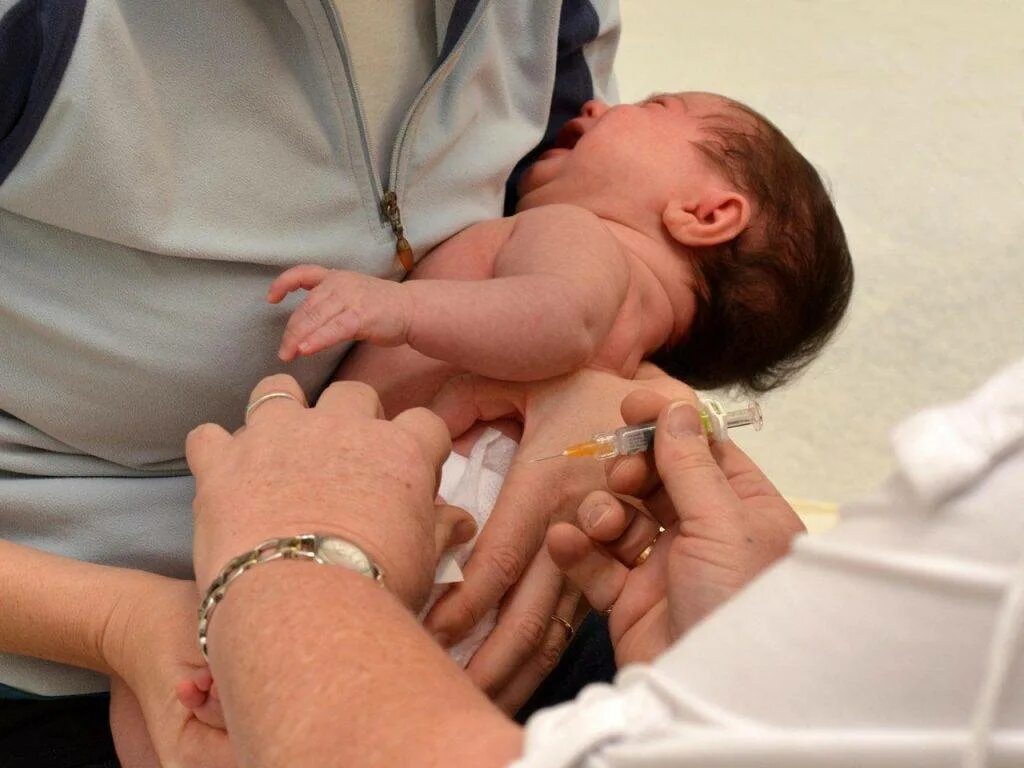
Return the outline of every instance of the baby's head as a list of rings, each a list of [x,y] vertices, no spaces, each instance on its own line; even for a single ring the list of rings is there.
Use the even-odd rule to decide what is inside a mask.
[[[522,208],[559,201],[577,204],[666,245],[651,268],[661,278],[687,284],[667,287],[677,313],[677,337],[652,358],[669,373],[699,388],[735,385],[762,392],[785,383],[815,357],[839,325],[852,291],[853,269],[843,230],[825,187],[816,171],[772,123],[746,106],[712,93],[657,95],[641,103],[611,108],[593,101],[563,129],[555,149],[544,154],[522,177]]]

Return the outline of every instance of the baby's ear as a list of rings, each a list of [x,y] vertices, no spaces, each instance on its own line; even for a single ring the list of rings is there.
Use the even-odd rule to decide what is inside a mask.
[[[663,211],[663,223],[674,239],[686,247],[708,247],[728,242],[740,234],[750,223],[751,207],[746,197],[737,191],[713,189],[705,191],[700,198],[671,200]]]

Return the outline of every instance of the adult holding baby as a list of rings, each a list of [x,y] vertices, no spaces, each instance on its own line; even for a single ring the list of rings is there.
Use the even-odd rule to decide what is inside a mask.
[[[0,409],[0,508],[4,618],[0,631],[4,753],[44,765],[44,743],[55,766],[102,762],[83,746],[61,748],[57,710],[69,709],[72,727],[103,715],[104,702],[56,697],[101,691],[103,678],[40,660],[136,676],[132,681],[162,756],[171,762],[193,732],[169,694],[181,666],[200,663],[190,633],[178,632],[193,609],[183,585],[178,598],[160,606],[145,600],[152,572],[183,577],[189,574],[189,508],[193,485],[182,455],[183,436],[199,421],[237,425],[251,384],[279,367],[274,351],[287,314],[261,301],[267,284],[284,268],[305,260],[389,277],[404,273],[410,241],[417,256],[470,223],[502,213],[507,177],[520,159],[593,96],[607,96],[618,24],[614,2],[417,2],[385,15],[377,5],[352,2],[172,4],[153,2],[3,0],[0,4],[0,268],[5,286]],[[544,634],[565,644],[551,609],[568,591],[550,563],[531,577],[518,602],[539,589]],[[532,516],[536,553],[551,511],[540,482],[511,479],[514,513]],[[312,398],[329,382],[342,355],[340,350],[289,368]],[[134,604],[132,648],[113,651],[102,642],[108,617]],[[539,637],[520,645],[490,678],[498,693],[535,652]],[[518,560],[472,604],[496,603],[526,565]],[[495,534],[481,546],[493,569],[508,562]],[[573,437],[565,420],[549,424],[543,448]],[[536,674],[508,700],[522,700],[536,682]],[[398,58],[374,59],[388,39]],[[509,645],[508,629],[495,635],[496,647]],[[135,659],[117,670],[110,656]],[[578,495],[596,480],[575,480]]]
[[[522,749],[520,731],[480,693],[413,619],[428,592],[437,551],[457,536],[457,519],[447,508],[433,505],[437,468],[449,449],[448,431],[439,419],[424,410],[405,411],[388,424],[373,390],[354,383],[334,383],[314,409],[305,408],[300,388],[284,377],[272,377],[253,390],[253,401],[273,392],[291,395],[264,401],[248,429],[233,436],[209,424],[189,436],[189,459],[197,478],[196,572],[200,585],[207,586],[226,563],[266,540],[317,532],[354,544],[383,575],[381,583],[346,568],[285,561],[256,565],[231,579],[207,625],[211,667],[220,687],[229,730],[240,763],[267,766],[334,762],[345,765],[503,765]],[[667,645],[781,554],[801,525],[787,504],[734,445],[718,450],[727,467],[719,472],[702,433],[692,390],[655,372],[645,371],[644,389],[624,404],[624,415],[649,421],[675,396],[679,406],[659,419],[659,468],[674,481],[658,494],[656,479],[643,462],[623,464],[612,485],[666,500],[659,510],[663,523],[679,525],[669,504],[682,491],[687,505],[679,509],[684,523],[698,523],[685,537],[694,550],[674,557],[691,575],[675,581],[669,599],[673,615],[658,640]],[[638,526],[608,521],[603,531],[622,543],[619,556],[635,561]],[[672,536],[661,538],[641,570],[650,583],[663,566]],[[612,611],[613,626],[637,623],[628,586]],[[571,540],[554,544],[560,558],[586,569]],[[309,471],[311,457],[320,456],[330,472]],[[610,589],[604,577],[592,583],[596,589]],[[641,658],[635,651],[623,650],[625,661]]]

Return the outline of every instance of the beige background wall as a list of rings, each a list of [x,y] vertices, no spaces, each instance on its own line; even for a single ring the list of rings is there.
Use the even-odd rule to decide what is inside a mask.
[[[736,97],[768,115],[829,178],[858,271],[852,308],[838,341],[793,386],[763,397],[766,431],[739,439],[789,497],[840,502],[870,488],[891,471],[886,435],[891,424],[918,406],[959,397],[1004,363],[1024,354],[1024,53],[1024,2],[833,0],[622,0],[623,32],[618,69],[621,99],[634,100],[660,90],[708,90]]]

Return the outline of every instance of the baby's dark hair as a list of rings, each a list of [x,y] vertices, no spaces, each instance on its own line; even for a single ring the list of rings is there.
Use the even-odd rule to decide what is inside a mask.
[[[750,225],[734,239],[713,247],[694,250],[697,308],[687,336],[670,348],[661,349],[651,358],[668,373],[701,390],[734,385],[752,392],[764,392],[786,383],[815,357],[834,333],[849,303],[853,284],[853,267],[842,225],[818,173],[773,123],[747,106],[723,98],[723,113],[704,117],[707,137],[695,145],[736,188],[749,196],[753,209]]]

